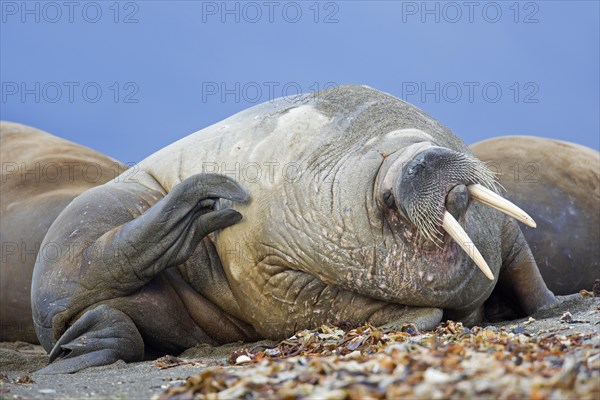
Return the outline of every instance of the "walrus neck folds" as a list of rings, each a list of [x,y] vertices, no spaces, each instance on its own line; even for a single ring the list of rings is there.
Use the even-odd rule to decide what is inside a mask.
[[[464,214],[468,205],[468,196],[520,220],[520,221],[535,228],[535,223],[523,210],[496,194],[498,185],[492,172],[480,161],[462,153],[434,145],[428,142],[424,142],[411,145],[387,157],[382,166],[376,180],[377,200],[380,206],[393,209],[415,226],[419,234],[439,245],[443,236],[440,227],[454,239],[491,281],[494,277],[489,267],[463,228],[446,208],[452,208],[453,213]],[[456,202],[457,196],[448,194],[466,189],[462,201]]]

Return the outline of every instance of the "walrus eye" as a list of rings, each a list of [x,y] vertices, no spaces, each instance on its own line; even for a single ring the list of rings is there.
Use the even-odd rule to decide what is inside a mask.
[[[395,201],[394,196],[390,190],[386,190],[383,194],[383,198],[384,202],[387,207],[392,208],[395,206]]]

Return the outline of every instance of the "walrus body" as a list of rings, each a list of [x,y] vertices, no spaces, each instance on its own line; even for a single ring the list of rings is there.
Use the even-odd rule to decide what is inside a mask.
[[[524,228],[523,232],[546,284],[557,295],[571,294],[583,289],[592,290],[595,279],[600,278],[600,154],[595,150],[576,144],[552,139],[524,136],[504,136],[482,141],[471,146],[476,156],[488,164],[490,168],[498,173],[498,181],[506,190],[506,197],[527,211],[538,224],[538,229]]]
[[[0,242],[2,246],[2,258],[0,262],[1,287],[0,304],[0,341],[22,340],[34,343],[38,341],[33,327],[31,305],[31,280],[36,257],[54,257],[59,249],[51,244],[40,250],[40,246],[50,226],[59,214],[76,196],[89,189],[119,176],[126,168],[120,163],[92,150],[27,126],[1,121],[0,126],[0,157],[2,165],[2,179],[0,185]]]
[[[215,343],[262,338],[280,339],[299,329],[337,321],[356,324],[367,321],[379,325],[413,322],[420,328],[431,328],[445,316],[473,323],[482,319],[484,303],[497,284],[508,286],[525,314],[558,302],[544,284],[516,221],[472,198],[489,192],[489,175],[457,136],[415,107],[386,94],[364,87],[348,85],[295,100],[281,99],[253,107],[168,146],[139,163],[135,180],[110,182],[84,192],[58,217],[46,236],[45,242],[73,244],[76,257],[37,260],[33,282],[33,314],[38,336],[53,362],[44,372],[68,372],[121,359],[134,362],[148,353],[175,352],[200,342]]]

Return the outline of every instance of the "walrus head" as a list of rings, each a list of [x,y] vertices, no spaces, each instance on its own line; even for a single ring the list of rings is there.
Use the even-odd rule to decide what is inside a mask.
[[[470,199],[474,199],[513,217],[531,227],[536,227],[534,220],[517,206],[497,194],[498,188],[494,175],[484,163],[471,156],[426,142],[411,145],[386,157],[378,176],[378,199],[380,206],[396,211],[400,216],[414,225],[419,233],[426,239],[438,245],[442,242],[443,230],[462,248],[489,279],[493,280],[494,276],[486,262],[458,221],[466,212]]]

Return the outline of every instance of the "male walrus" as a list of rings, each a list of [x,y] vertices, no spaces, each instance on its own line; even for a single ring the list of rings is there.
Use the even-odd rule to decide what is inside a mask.
[[[49,230],[43,243],[56,243],[76,249],[60,258],[38,259],[34,272],[32,297],[35,326],[40,342],[50,353],[50,364],[43,373],[70,372],[119,360],[138,361],[147,353],[175,352],[200,342],[211,344],[260,338],[283,338],[299,329],[337,321],[381,325],[411,322],[422,328],[432,328],[443,316],[470,322],[481,321],[484,303],[497,284],[510,286],[525,314],[559,303],[544,283],[517,222],[507,213],[530,225],[536,224],[521,210],[495,194],[493,175],[457,136],[418,109],[394,97],[366,87],[345,86],[294,99],[280,99],[248,109],[170,145],[137,164],[136,182],[119,180],[85,191],[64,210]]]
[[[560,295],[575,293],[581,289],[591,290],[596,279],[600,278],[600,153],[588,147],[557,140],[526,136],[506,136],[489,139],[470,146],[477,157],[488,164],[489,168],[496,172],[498,181],[506,189],[506,197],[528,212],[537,224],[537,229],[524,228],[523,232],[546,284],[553,293]]]
[[[0,341],[23,340],[37,344],[37,338],[33,327],[30,291],[32,274],[38,250],[40,257],[53,257],[59,249],[50,242],[40,251],[40,245],[47,231],[60,212],[80,193],[117,177],[127,168],[121,163],[90,149],[27,126],[0,120],[0,157],[2,168],[0,187],[0,243],[1,247],[0,272],[1,289],[0,296]]]

